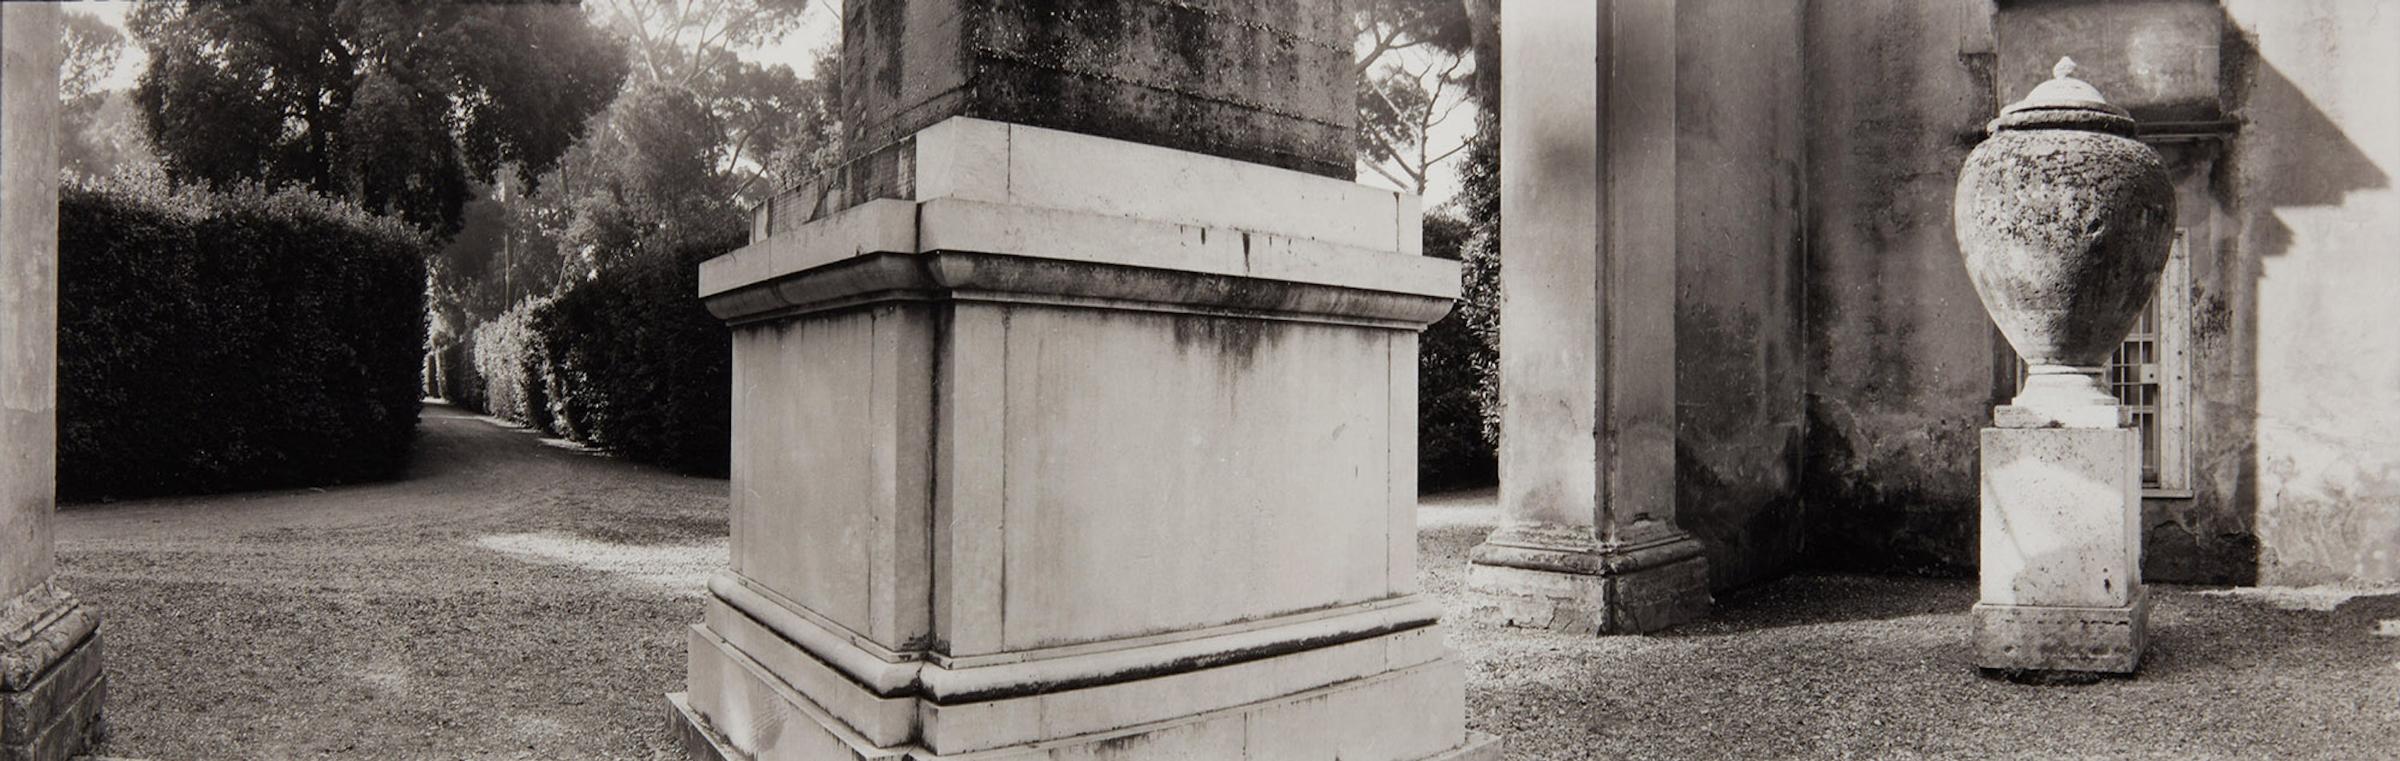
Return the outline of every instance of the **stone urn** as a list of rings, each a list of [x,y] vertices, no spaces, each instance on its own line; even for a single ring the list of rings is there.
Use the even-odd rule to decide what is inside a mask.
[[[1965,264],[1985,307],[2030,369],[2014,405],[2031,408],[2110,406],[2118,403],[2101,382],[2106,362],[2151,295],[2170,250],[2174,215],[2173,187],[2159,154],[2134,138],[2136,123],[2124,109],[2108,104],[2092,85],[2073,77],[2075,63],[2062,58],[2049,79],[1989,123],[1990,136],[1967,157],[1956,187],[1954,221]]]

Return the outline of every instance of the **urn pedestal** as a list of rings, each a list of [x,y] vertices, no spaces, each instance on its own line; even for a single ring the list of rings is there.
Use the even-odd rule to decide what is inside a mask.
[[[1991,137],[1971,152],[1959,179],[1954,218],[1966,266],[1987,309],[2028,366],[2026,381],[2012,404],[1995,407],[1992,426],[1981,431],[1980,601],[1972,613],[1976,664],[1986,670],[2131,673],[2138,667],[2146,642],[2147,597],[2140,580],[2140,443],[2123,409],[2102,383],[2106,362],[2149,298],[2169,252],[2173,215],[2172,185],[2156,152],[2135,139],[2135,122],[2073,74],[2073,63],[2062,59],[2051,80],[1993,120]]]

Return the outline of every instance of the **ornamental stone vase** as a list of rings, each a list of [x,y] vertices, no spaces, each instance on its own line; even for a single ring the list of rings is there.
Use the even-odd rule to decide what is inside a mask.
[[[2170,250],[2174,213],[2172,183],[2158,154],[2134,138],[2136,123],[2124,109],[2108,104],[2091,85],[2073,77],[2075,63],[2063,58],[2048,80],[1989,124],[1991,135],[1968,155],[1955,190],[1954,221],[1965,264],[1986,308],[2029,367],[2027,381],[2013,404],[2022,408],[2112,406],[2118,403],[2102,384],[2101,371],[2152,292]]]

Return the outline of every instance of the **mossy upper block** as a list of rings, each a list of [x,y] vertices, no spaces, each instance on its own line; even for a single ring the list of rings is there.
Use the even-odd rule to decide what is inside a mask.
[[[1355,175],[1351,150],[1355,111],[1350,32],[1339,3],[1260,0],[1069,2],[1062,0],[849,0],[845,13],[841,79],[846,137],[852,156],[867,155],[948,117],[963,115],[1128,140],[1347,179]]]

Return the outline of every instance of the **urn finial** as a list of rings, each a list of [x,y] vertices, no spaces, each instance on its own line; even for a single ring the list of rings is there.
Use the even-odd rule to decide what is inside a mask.
[[[2081,68],[2071,57],[2061,57],[2051,70],[2053,77],[2034,86],[2023,99],[2002,109],[2001,116],[1988,126],[1994,131],[2016,128],[2064,128],[2104,131],[2131,136],[2135,130],[2135,124],[2125,109],[2109,103],[2092,84],[2075,76]]]

